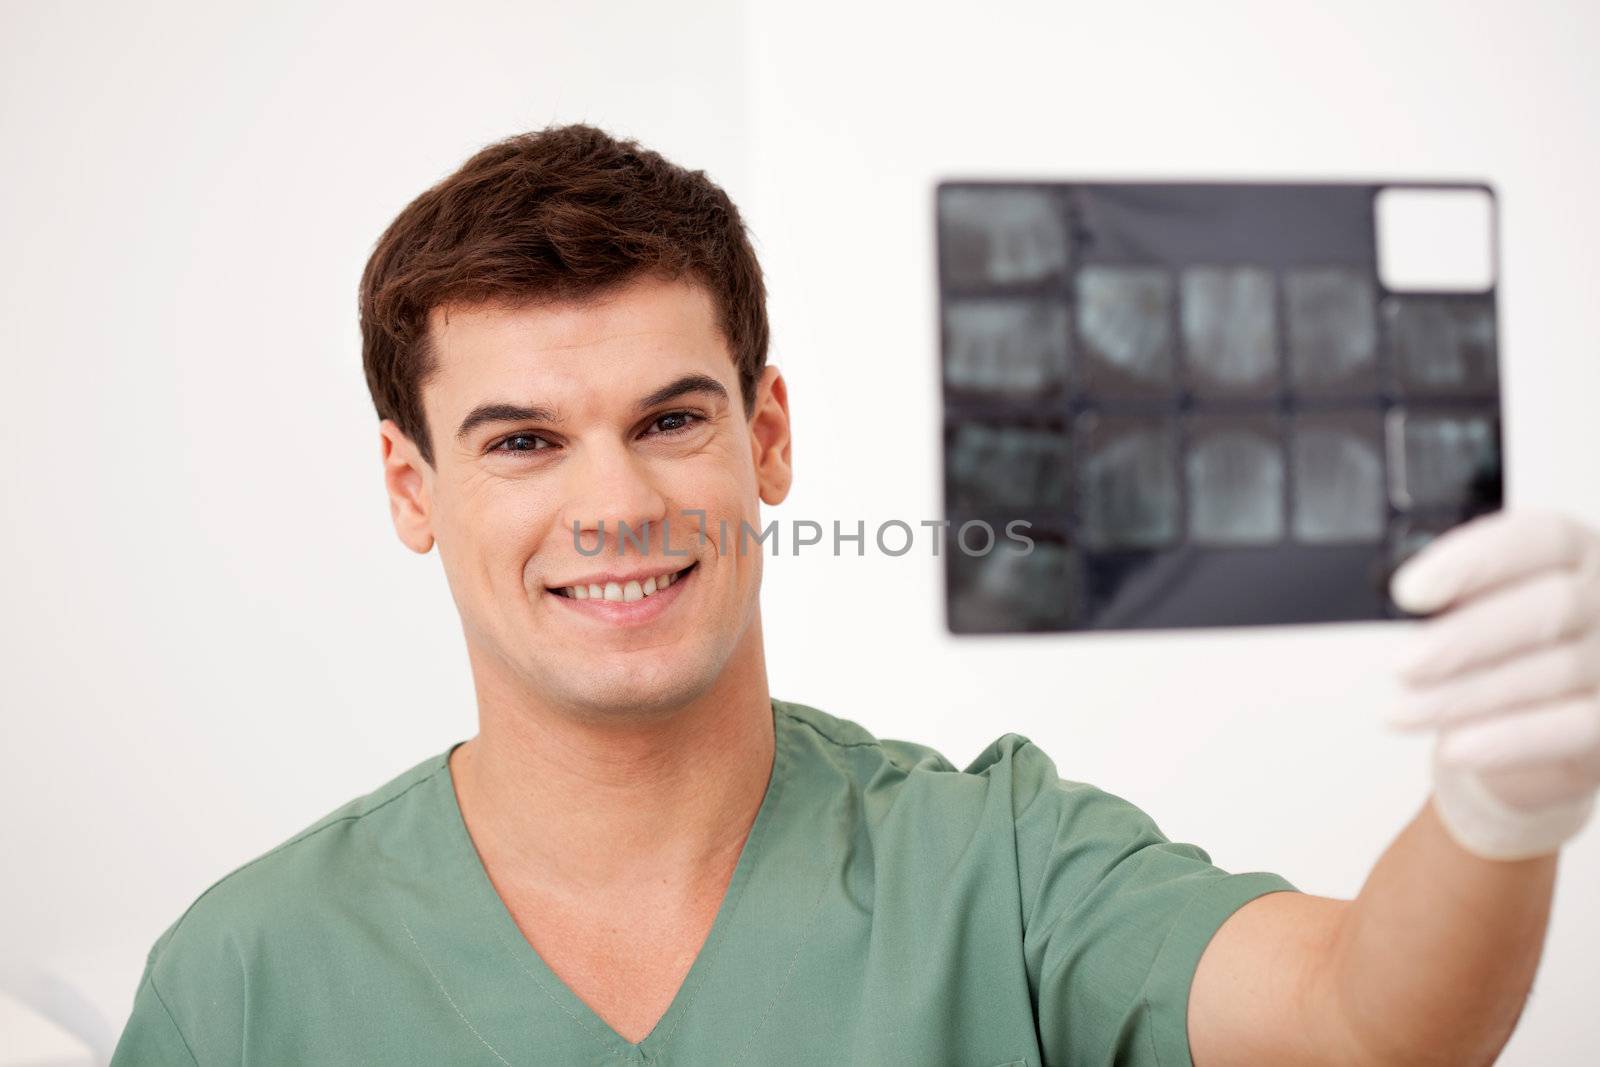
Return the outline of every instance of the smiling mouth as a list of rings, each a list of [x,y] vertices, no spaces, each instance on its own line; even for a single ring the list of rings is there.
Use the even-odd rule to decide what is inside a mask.
[[[548,591],[554,595],[574,600],[594,600],[618,603],[630,603],[650,598],[669,588],[687,576],[699,564],[695,563],[678,570],[649,576],[642,579],[612,579],[560,587],[549,587]]]

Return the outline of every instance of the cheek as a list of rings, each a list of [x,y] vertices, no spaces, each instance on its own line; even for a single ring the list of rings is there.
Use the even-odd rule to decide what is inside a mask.
[[[474,580],[497,586],[519,576],[525,561],[550,543],[558,508],[529,485],[508,481],[469,485],[449,499],[441,500],[453,556],[457,556]]]
[[[716,544],[723,546],[718,555],[732,557],[739,535],[741,521],[755,527],[755,516],[751,511],[749,490],[734,473],[723,469],[718,476],[682,485],[669,502],[669,513],[673,523],[672,529],[674,544],[679,541],[677,534],[680,521],[692,538],[703,522],[706,535],[713,543],[707,548],[715,551]],[[704,520],[698,514],[690,515],[689,511],[704,512]]]
[[[743,441],[737,443],[729,442],[696,457],[694,461],[671,473],[671,494],[682,508],[703,508],[712,514],[743,515],[756,499],[758,487],[754,468],[749,455],[742,450]]]

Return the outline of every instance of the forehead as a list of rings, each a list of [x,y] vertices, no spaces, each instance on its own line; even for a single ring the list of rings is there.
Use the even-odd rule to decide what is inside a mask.
[[[496,304],[451,305],[434,308],[428,318],[435,366],[425,390],[444,410],[476,404],[486,391],[526,393],[530,390],[570,392],[637,382],[644,384],[693,369],[726,381],[736,374],[730,351],[718,325],[712,296],[705,286],[687,279],[670,281],[648,276],[581,302],[512,305]]]

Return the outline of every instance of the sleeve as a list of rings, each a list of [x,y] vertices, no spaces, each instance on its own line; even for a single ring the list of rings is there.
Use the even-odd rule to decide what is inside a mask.
[[[1035,1004],[1045,1062],[1084,1067],[1193,1067],[1188,1039],[1187,1008],[1191,982],[1201,956],[1214,933],[1237,908],[1265,893],[1298,890],[1284,878],[1267,872],[1229,873],[1211,864],[1209,855],[1196,845],[1169,842],[1149,815],[1128,801],[1088,784],[1060,779],[1049,756],[1020,737],[1012,760],[1019,884],[1024,922],[1024,956]]]
[[[132,1013],[121,1035],[109,1067],[198,1067],[198,1063],[172,1015],[155,985],[151,969],[148,965],[136,994]]]
[[[242,926],[232,908],[215,909],[202,897],[161,934],[150,951],[129,1018],[112,1057],[111,1067],[143,1067],[160,1064],[175,1067],[213,1067],[241,1063],[246,1031],[248,985],[235,935]]]

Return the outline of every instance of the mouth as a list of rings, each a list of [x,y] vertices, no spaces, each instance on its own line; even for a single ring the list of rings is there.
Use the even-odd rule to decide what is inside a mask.
[[[569,585],[546,588],[546,592],[564,607],[600,621],[621,624],[637,624],[649,621],[666,609],[681,593],[682,587],[693,578],[698,568],[698,562],[677,569],[640,572],[632,574],[598,574],[581,578]]]

